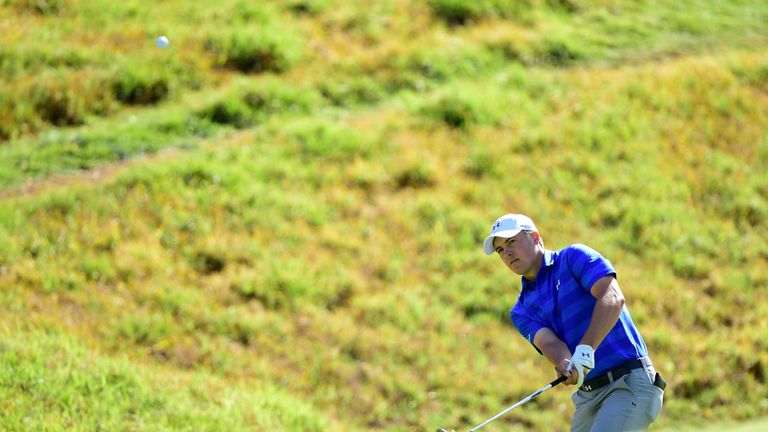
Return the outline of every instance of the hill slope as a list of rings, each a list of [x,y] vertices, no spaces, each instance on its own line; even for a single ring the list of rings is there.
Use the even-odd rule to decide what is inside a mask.
[[[172,92],[146,106],[116,104],[106,111],[84,114],[83,125],[62,129],[50,124],[13,119],[0,154],[4,187],[77,168],[90,167],[173,146],[172,157],[146,158],[93,183],[50,185],[33,194],[11,193],[0,205],[1,356],[14,367],[3,378],[3,424],[10,428],[93,429],[183,429],[400,430],[473,426],[552,379],[550,369],[502,318],[517,297],[516,279],[479,249],[489,223],[501,213],[518,209],[534,217],[550,249],[581,241],[603,252],[616,265],[633,315],[669,384],[662,425],[685,424],[691,417],[744,419],[766,414],[767,320],[766,315],[768,182],[762,174],[768,162],[768,58],[754,41],[764,41],[766,8],[746,3],[626,3],[615,9],[594,1],[539,4],[508,15],[520,2],[481,2],[479,9],[450,9],[451,2],[381,2],[369,8],[331,2],[271,2],[264,10],[234,2],[217,13],[186,8],[172,2],[152,12],[170,20],[185,50]],[[286,66],[267,72],[233,67],[237,52],[217,46],[254,37],[225,35],[222,23],[249,30],[253,23],[286,23],[304,43],[303,56],[285,55]],[[105,5],[96,8],[126,68],[150,67],[131,44],[159,31],[140,4]],[[510,429],[564,430],[571,409],[566,389],[557,389],[499,421]],[[6,2],[2,13],[21,22],[41,22],[89,60],[88,36],[62,24],[85,11],[84,4],[60,2],[54,10],[32,18],[26,2]],[[17,82],[39,79],[31,64],[11,69]],[[38,59],[19,39],[17,55]],[[130,16],[136,27],[116,25],[120,16]]]

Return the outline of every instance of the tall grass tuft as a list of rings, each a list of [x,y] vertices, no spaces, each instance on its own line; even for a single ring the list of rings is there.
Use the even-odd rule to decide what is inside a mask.
[[[266,72],[274,72],[279,73],[288,71],[295,65],[302,55],[302,40],[298,35],[284,28],[280,28],[278,24],[272,24],[264,27],[252,25],[218,32],[209,35],[206,41],[206,46],[216,57],[218,63],[224,67],[245,73],[256,74]]]
[[[152,105],[167,99],[171,93],[171,80],[167,74],[162,69],[152,66],[136,66],[138,67],[127,68],[121,71],[112,78],[112,89],[115,99],[123,103],[131,105]]]
[[[301,121],[293,124],[287,131],[289,135],[298,145],[300,156],[306,160],[349,161],[357,157],[366,158],[371,155],[375,143],[373,137],[369,134],[351,131],[344,126],[324,121]]]
[[[48,15],[58,15],[66,12],[67,0],[6,0],[1,4],[6,4],[14,7],[19,10],[27,12],[32,12],[36,14],[45,16]]]
[[[310,87],[293,86],[282,82],[276,79],[267,79],[256,83],[236,85],[234,89],[202,109],[198,114],[199,118],[208,119],[215,123],[231,125],[239,128],[243,128],[264,122],[270,117],[276,115],[299,115],[308,113],[322,106],[323,99],[317,90]]]
[[[470,24],[486,18],[497,17],[506,18],[524,22],[528,21],[534,8],[533,1],[527,0],[428,0],[428,4],[432,9],[436,16],[448,24],[454,26],[461,26]]]
[[[501,95],[495,94],[499,89],[492,89],[481,85],[458,83],[448,87],[422,104],[418,111],[428,118],[455,129],[466,130],[475,125],[496,125],[500,124],[507,106],[507,98]]]

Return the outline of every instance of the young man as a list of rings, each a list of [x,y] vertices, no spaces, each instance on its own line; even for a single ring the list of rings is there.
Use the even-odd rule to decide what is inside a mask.
[[[486,254],[497,253],[505,265],[516,274],[521,275],[522,288],[516,304],[511,311],[511,319],[520,333],[555,366],[557,373],[567,377],[565,384],[579,386],[572,398],[575,408],[571,426],[571,432],[612,432],[645,430],[659,415],[663,402],[663,390],[665,384],[652,365],[646,345],[631,318],[611,263],[594,250],[584,245],[575,244],[556,251],[547,250],[537,229],[529,217],[518,214],[507,214],[496,220],[483,246]]]

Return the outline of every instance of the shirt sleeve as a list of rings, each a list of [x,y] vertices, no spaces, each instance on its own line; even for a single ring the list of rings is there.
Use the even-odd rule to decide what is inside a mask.
[[[594,284],[602,277],[610,275],[616,276],[615,270],[610,262],[599,253],[593,249],[583,244],[575,244],[567,247],[566,260],[568,265],[573,275],[579,282],[582,288],[589,292]]]
[[[524,338],[528,340],[530,344],[534,347],[539,354],[543,354],[539,348],[534,345],[534,337],[539,330],[545,327],[544,323],[526,313],[525,307],[518,303],[510,312],[511,321],[512,321],[516,328]]]

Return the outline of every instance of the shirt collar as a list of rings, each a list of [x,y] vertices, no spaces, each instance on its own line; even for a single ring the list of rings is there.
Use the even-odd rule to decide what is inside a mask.
[[[542,263],[542,269],[546,267],[551,267],[554,263],[554,255],[553,251],[547,250],[545,248]]]
[[[549,250],[544,249],[544,254],[542,260],[542,265],[537,275],[537,279],[541,274],[543,269],[550,267],[554,265],[554,252]],[[521,275],[522,285],[524,289],[532,289],[536,287],[536,280],[531,281],[522,276]]]

